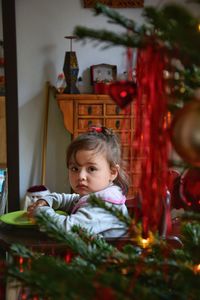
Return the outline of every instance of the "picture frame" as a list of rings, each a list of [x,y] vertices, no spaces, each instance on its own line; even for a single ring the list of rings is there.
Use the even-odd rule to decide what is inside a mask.
[[[91,77],[91,84],[93,85],[96,83],[107,83],[115,81],[117,76],[117,67],[118,66],[109,64],[103,63],[101,64],[93,65],[90,67]]]
[[[115,8],[142,8],[144,5],[144,0],[84,0],[84,8],[93,8],[95,6],[96,2],[99,2],[110,7]]]

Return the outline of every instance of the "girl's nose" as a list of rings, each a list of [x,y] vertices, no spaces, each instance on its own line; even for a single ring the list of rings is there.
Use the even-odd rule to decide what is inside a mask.
[[[85,180],[86,180],[86,176],[87,178],[85,170],[81,169],[83,170],[80,170],[79,175],[79,180],[82,180],[80,181]]]

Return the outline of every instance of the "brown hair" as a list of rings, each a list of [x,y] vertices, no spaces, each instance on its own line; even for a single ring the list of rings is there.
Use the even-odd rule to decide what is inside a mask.
[[[124,194],[127,194],[128,190],[129,183],[128,178],[125,171],[124,172],[123,162],[121,158],[121,145],[120,141],[118,137],[112,130],[105,127],[91,127],[89,131],[80,135],[72,141],[67,150],[66,163],[67,161],[67,167],[69,167],[69,162],[71,158],[76,156],[76,153],[80,150],[92,150],[96,152],[96,153],[103,152],[106,154],[107,161],[109,162],[110,168],[114,167],[119,164],[119,172],[117,177],[114,181],[115,184],[121,187]]]

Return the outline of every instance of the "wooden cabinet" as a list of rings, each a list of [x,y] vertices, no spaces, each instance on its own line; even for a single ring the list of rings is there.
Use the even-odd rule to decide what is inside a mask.
[[[134,197],[138,190],[138,182],[140,171],[140,161],[135,159],[133,155],[132,145],[134,137],[134,102],[126,110],[121,110],[108,95],[84,94],[57,94],[56,98],[59,106],[63,114],[65,128],[70,132],[73,138],[85,131],[92,125],[102,125],[111,128],[120,135],[122,142],[122,154],[127,166],[127,171],[131,179],[131,185],[129,189],[129,197]]]
[[[7,154],[6,147],[6,121],[5,104],[5,98],[4,96],[0,96],[0,168],[5,168],[6,166],[7,157],[6,152]]]

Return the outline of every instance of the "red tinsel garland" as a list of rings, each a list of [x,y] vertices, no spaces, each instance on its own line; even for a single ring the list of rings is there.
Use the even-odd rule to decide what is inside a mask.
[[[169,121],[167,115],[167,98],[165,94],[165,86],[163,74],[166,64],[166,55],[164,47],[160,46],[156,43],[150,42],[147,47],[138,51],[136,72],[137,76],[138,94],[136,101],[135,134],[135,141],[133,146],[136,158],[142,159],[140,185],[140,195],[142,203],[142,215],[143,237],[147,237],[149,229],[154,232],[160,228],[163,211],[165,205],[167,181],[168,165],[167,166],[169,149],[168,126]],[[168,211],[167,216],[167,228],[168,232],[170,228],[170,216]]]

